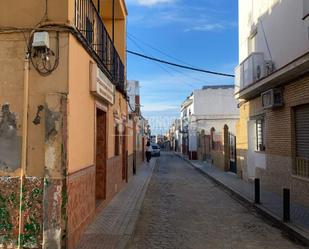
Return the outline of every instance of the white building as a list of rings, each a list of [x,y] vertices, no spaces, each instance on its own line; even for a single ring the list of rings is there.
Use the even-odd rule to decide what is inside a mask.
[[[206,86],[202,89],[196,90],[183,102],[181,109],[181,116],[183,136],[182,142],[184,147],[188,145],[187,151],[183,153],[189,152],[189,156],[191,155],[193,159],[196,158],[197,148],[198,144],[197,139],[197,134],[204,130],[205,134],[209,134],[213,127],[216,131],[221,132],[225,124],[229,127],[229,131],[234,134],[236,133],[236,123],[239,118],[238,102],[234,96],[234,85],[218,85],[216,86]]]
[[[282,188],[288,184],[295,191],[293,195],[309,205],[309,196],[301,193],[304,189],[308,189],[308,185],[303,181],[298,181],[297,177],[309,178],[309,152],[309,140],[305,138],[309,132],[307,116],[309,118],[309,79],[308,75],[309,69],[309,0],[239,0],[239,65],[236,70],[236,96],[240,101],[240,120],[237,133],[238,171],[245,179],[261,178],[262,183],[273,191],[282,192]]]

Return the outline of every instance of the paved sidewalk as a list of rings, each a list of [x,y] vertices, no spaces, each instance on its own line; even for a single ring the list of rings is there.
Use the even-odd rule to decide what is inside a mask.
[[[261,189],[261,205],[254,204],[254,183],[245,181],[241,179],[236,175],[232,173],[222,171],[211,164],[206,162],[189,160],[180,153],[176,153],[176,154],[190,163],[190,164],[210,177],[218,183],[226,188],[234,194],[235,194],[243,200],[249,203],[252,203],[256,209],[273,220],[282,228],[286,230],[294,235],[299,239],[307,243],[309,242],[309,208],[295,203],[291,203],[291,223],[282,223],[283,211],[283,201],[282,197],[275,193]]]
[[[134,231],[135,225],[137,221],[143,200],[156,162],[155,157],[150,164],[144,164],[133,178],[129,182],[125,188],[121,191],[117,195],[100,214],[97,215],[93,223],[87,229],[77,249],[120,249],[124,248],[130,239]]]

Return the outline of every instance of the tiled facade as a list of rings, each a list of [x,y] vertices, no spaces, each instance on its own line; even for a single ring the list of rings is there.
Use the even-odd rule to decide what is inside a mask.
[[[82,234],[94,215],[96,206],[95,199],[95,166],[91,166],[85,169],[84,169],[72,174],[68,178],[68,202],[67,206],[68,218],[68,248],[75,248]]]

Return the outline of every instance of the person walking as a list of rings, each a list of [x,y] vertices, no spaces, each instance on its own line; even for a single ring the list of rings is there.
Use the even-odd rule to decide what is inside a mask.
[[[146,157],[147,163],[149,163],[151,159],[151,152],[153,151],[152,148],[152,147],[149,141],[148,141],[146,145]]]

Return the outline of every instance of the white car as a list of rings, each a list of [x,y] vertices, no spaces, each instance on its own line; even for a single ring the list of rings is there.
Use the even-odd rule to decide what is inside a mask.
[[[160,147],[156,144],[151,144],[152,148],[151,156],[160,156]]]

